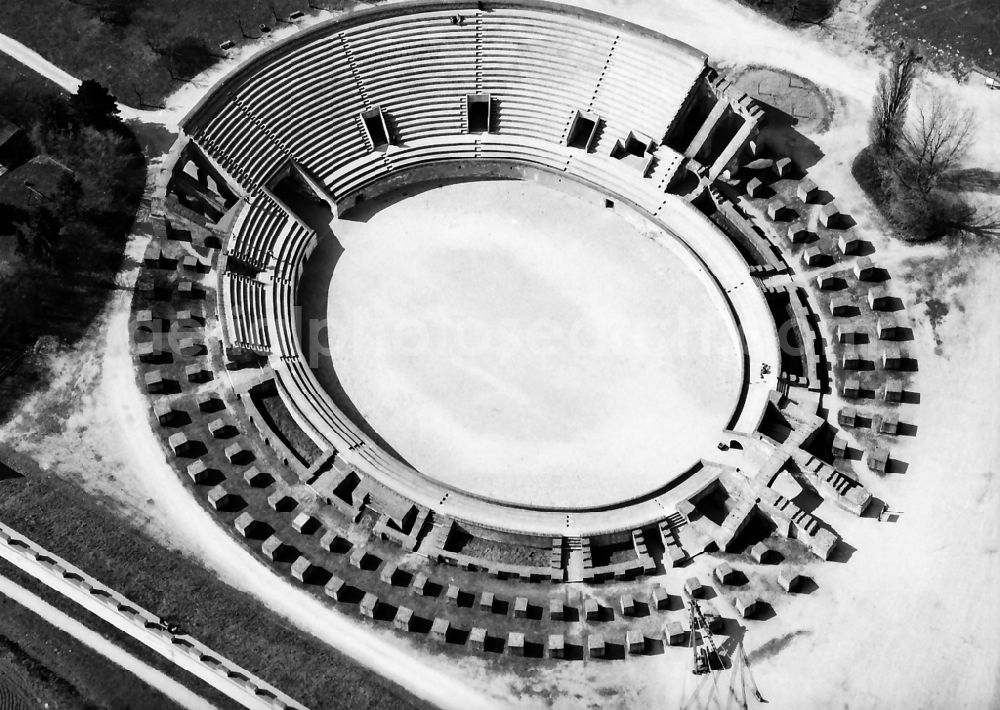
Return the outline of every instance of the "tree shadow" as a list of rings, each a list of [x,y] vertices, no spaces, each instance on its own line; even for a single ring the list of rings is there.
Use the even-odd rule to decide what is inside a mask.
[[[952,192],[975,192],[995,194],[1000,194],[1000,171],[995,171],[983,168],[969,168],[952,171],[942,177],[940,185],[943,189]]]

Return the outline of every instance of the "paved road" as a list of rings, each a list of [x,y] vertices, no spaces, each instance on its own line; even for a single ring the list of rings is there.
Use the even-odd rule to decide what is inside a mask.
[[[98,633],[48,603],[36,595],[4,577],[0,576],[0,593],[15,601],[33,612],[52,625],[67,633],[120,667],[128,671],[150,686],[158,690],[181,707],[192,710],[211,710],[216,707],[180,683],[119,647]]]

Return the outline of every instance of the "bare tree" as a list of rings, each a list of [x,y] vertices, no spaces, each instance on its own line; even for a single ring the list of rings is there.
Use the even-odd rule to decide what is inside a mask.
[[[145,93],[140,85],[133,82],[132,85],[132,90],[136,98],[136,107],[141,109],[145,107],[144,97]]]
[[[889,69],[881,73],[869,125],[869,139],[872,146],[887,153],[894,153],[900,146],[906,121],[906,115],[913,84],[920,57],[910,48],[896,54]]]
[[[902,141],[903,157],[898,169],[903,171],[903,178],[909,187],[925,195],[938,187],[941,180],[956,170],[968,153],[975,124],[975,111],[970,108],[960,109],[953,100],[937,92],[930,100],[918,106],[916,119],[910,129],[904,132]]]
[[[959,106],[947,96],[937,94],[915,107],[916,115],[902,137],[899,151],[884,158],[889,198],[887,212],[891,221],[907,230],[914,241],[959,234],[985,238],[997,238],[1000,234],[1000,215],[973,200],[962,190],[963,162],[969,151],[975,128],[975,112]]]

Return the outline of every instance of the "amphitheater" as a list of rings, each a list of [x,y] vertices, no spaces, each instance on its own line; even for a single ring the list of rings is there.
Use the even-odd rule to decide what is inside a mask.
[[[391,629],[452,649],[517,657],[618,659],[686,643],[682,596],[713,587],[749,619],[759,607],[734,579],[753,576],[787,592],[804,578],[801,565],[837,556],[840,536],[799,501],[817,495],[858,516],[875,503],[853,469],[892,470],[891,443],[908,429],[916,365],[905,344],[913,332],[871,245],[853,233],[853,221],[801,167],[761,139],[764,111],[723,79],[698,49],[609,16],[549,2],[402,3],[353,13],[302,31],[235,68],[191,112],[161,174],[154,211],[156,232],[146,254],[131,317],[136,368],[168,460],[192,491],[239,540],[316,596]],[[597,340],[512,362],[480,351],[447,359],[448,343],[415,353],[377,354],[377,319],[398,316],[410,321],[432,308],[446,316],[510,317],[516,331],[538,313],[556,323],[571,309],[598,310],[592,322],[643,323],[655,347],[608,355]],[[735,571],[724,562],[709,581],[684,571],[699,553],[749,550],[753,563]],[[441,262],[458,254],[464,259],[449,272]]]

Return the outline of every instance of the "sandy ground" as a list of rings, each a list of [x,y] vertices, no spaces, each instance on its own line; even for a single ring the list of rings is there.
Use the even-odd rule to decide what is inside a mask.
[[[50,624],[62,630],[159,691],[183,708],[190,710],[212,710],[215,706],[205,700],[178,682],[115,645],[100,634],[81,623],[50,604],[40,597],[8,579],[0,575],[0,594],[10,598],[36,614]]]
[[[879,67],[873,59],[856,53],[864,34],[835,45],[820,32],[791,33],[739,7],[718,1],[587,0],[583,5],[627,17],[696,45],[723,63],[770,64],[805,76],[838,96],[833,124],[825,134],[810,136],[826,155],[811,172],[857,220],[895,276],[893,287],[909,293],[909,314],[916,319],[922,403],[913,409],[919,435],[895,451],[908,465],[906,473],[866,482],[901,515],[895,524],[850,518],[824,506],[817,512],[834,524],[855,551],[845,563],[815,564],[816,592],[776,602],[774,619],[749,623],[746,641],[758,682],[773,708],[980,708],[1000,706],[1000,624],[995,592],[1000,581],[997,465],[1000,460],[996,435],[1000,418],[997,301],[1000,296],[1000,255],[974,246],[948,255],[941,246],[913,249],[886,240],[849,172],[850,161],[865,141],[864,126]],[[3,430],[8,439],[32,430],[31,421],[73,403],[76,412],[61,430],[20,444],[64,473],[116,498],[129,514],[156,529],[170,529],[172,542],[218,571],[221,578],[252,593],[296,623],[426,697],[448,707],[547,706],[562,707],[674,707],[693,684],[684,653],[613,663],[542,665],[516,673],[497,670],[474,658],[457,660],[416,653],[390,634],[373,633],[306,599],[243,552],[190,500],[175,476],[162,462],[150,433],[141,425],[124,449],[117,434],[122,428],[142,421],[143,402],[131,383],[124,331],[126,299],[113,304],[106,321],[80,351],[55,363],[57,386],[27,403],[22,419]],[[921,91],[947,91],[978,110],[982,129],[970,159],[970,168],[1000,165],[1000,94],[928,76]],[[923,302],[926,289],[951,307],[932,333]],[[944,344],[938,353],[932,344],[935,332]]]
[[[529,181],[491,181],[438,186],[394,203],[363,222],[341,221],[333,225],[337,238],[311,259],[300,294],[308,323],[327,315],[330,357],[320,363],[321,382],[339,382],[364,417],[395,451],[422,473],[486,497],[536,505],[602,505],[648,493],[691,467],[708,449],[712,451],[739,398],[742,375],[737,336],[721,294],[704,286],[686,249],[665,233],[641,234],[622,217],[593,203]]]

